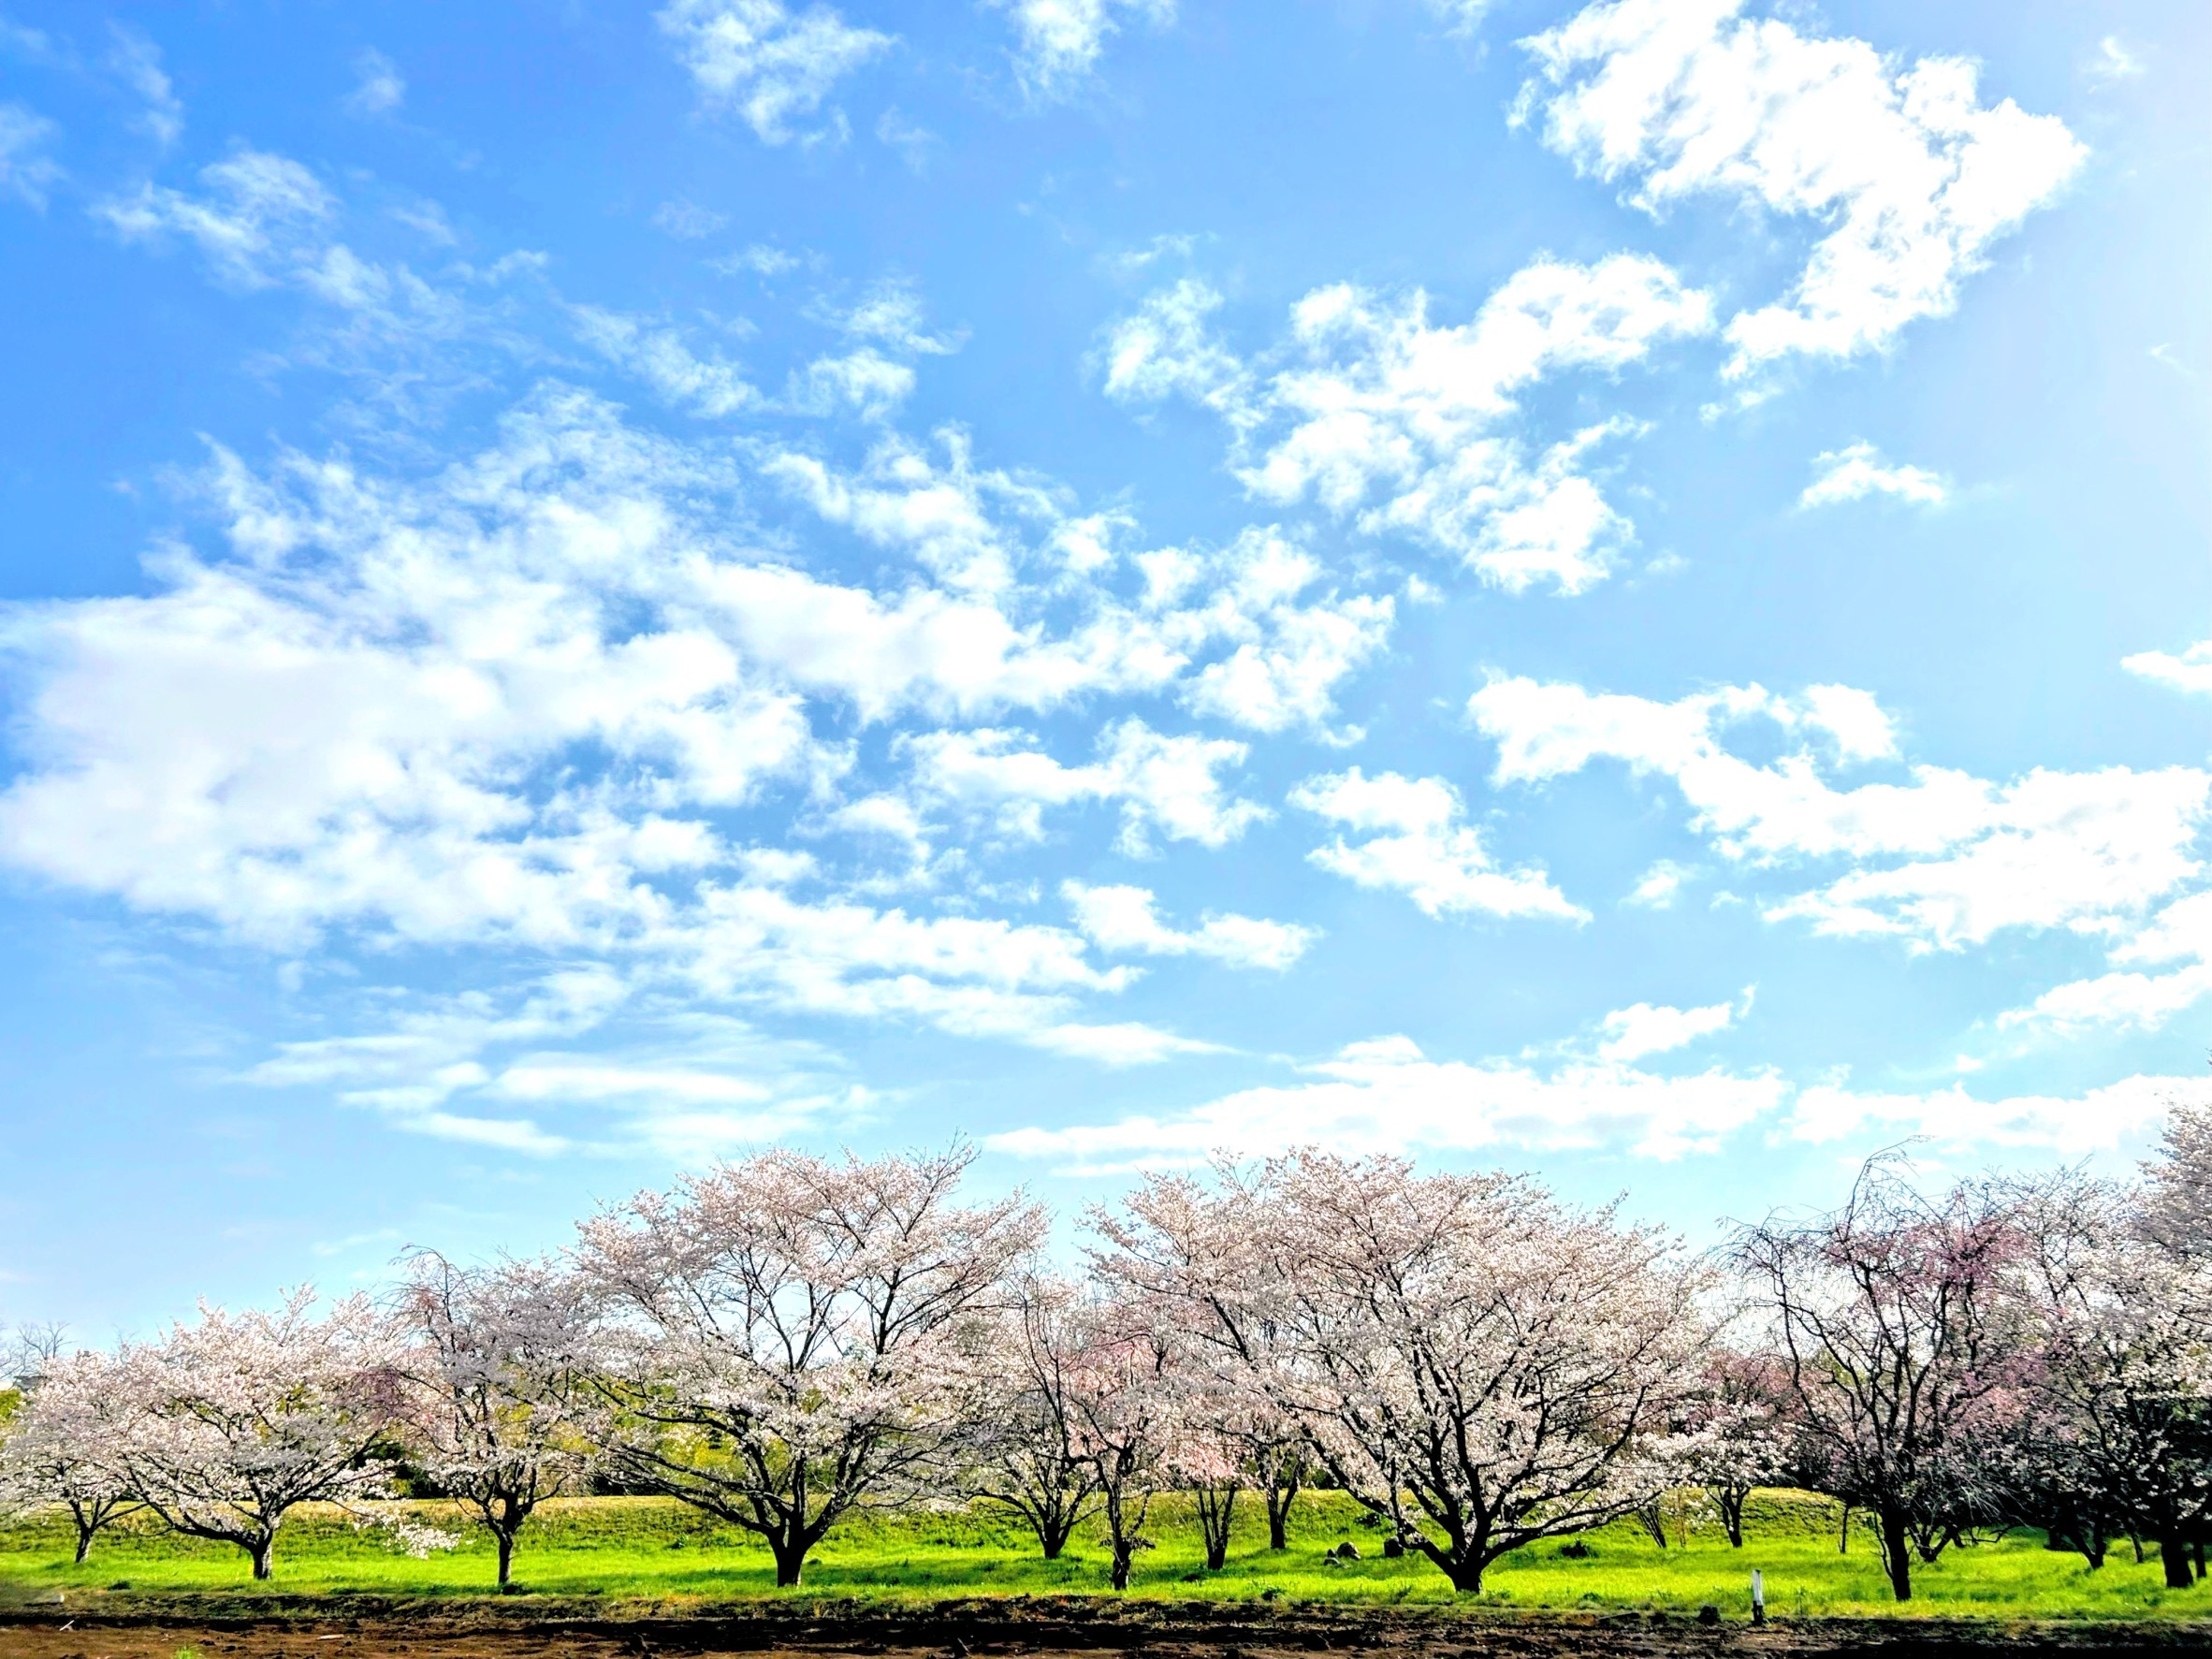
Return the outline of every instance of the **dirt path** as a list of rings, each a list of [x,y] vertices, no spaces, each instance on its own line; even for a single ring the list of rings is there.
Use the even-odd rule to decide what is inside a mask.
[[[2212,1652],[2212,1625],[2044,1625],[1928,1620],[1777,1622],[1761,1629],[1639,1614],[1438,1622],[1380,1614],[1271,1620],[1259,1630],[1245,1614],[1089,1618],[1070,1609],[933,1609],[895,1616],[820,1617],[808,1621],[703,1616],[534,1616],[520,1609],[474,1608],[436,1613],[380,1612],[351,1618],[240,1619],[16,1608],[0,1613],[0,1659],[690,1659],[743,1654],[749,1659],[1303,1659],[1327,1652],[1370,1659],[1811,1659],[1848,1655],[1875,1659],[1957,1653],[2047,1653],[2072,1659],[2132,1659]]]

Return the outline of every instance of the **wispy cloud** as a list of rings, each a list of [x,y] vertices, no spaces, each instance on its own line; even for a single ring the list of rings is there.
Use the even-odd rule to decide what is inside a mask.
[[[144,31],[133,25],[117,22],[109,24],[110,43],[105,65],[140,101],[141,109],[133,124],[164,148],[174,144],[183,132],[184,109],[165,68],[160,49]]]
[[[407,86],[393,60],[372,48],[359,52],[354,62],[357,83],[342,104],[348,114],[366,119],[387,114],[400,108],[406,97]]]
[[[1094,74],[1107,44],[1128,19],[1161,27],[1174,21],[1177,0],[996,0],[1011,18],[1015,35],[1013,56],[1016,77],[1025,93],[1035,101],[1047,102],[1072,96]]]
[[[836,84],[892,49],[894,36],[850,24],[834,8],[817,5],[794,15],[778,0],[676,0],[657,16],[709,108],[730,110],[741,117],[764,142],[773,144],[842,138],[849,124],[833,105],[822,121],[825,102]]]
[[[55,124],[20,103],[0,103],[0,197],[11,197],[42,211],[55,184],[64,177],[63,170],[49,151],[60,132]]]
[[[1939,473],[1918,466],[1886,461],[1872,444],[1860,441],[1840,450],[1822,453],[1814,458],[1814,478],[1800,494],[1799,504],[1808,508],[1842,503],[1881,495],[1914,505],[1941,506],[1950,499],[1950,487]]]

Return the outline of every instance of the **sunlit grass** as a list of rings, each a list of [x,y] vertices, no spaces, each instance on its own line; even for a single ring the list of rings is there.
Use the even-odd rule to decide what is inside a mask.
[[[1836,1506],[1802,1493],[1772,1492],[1754,1501],[1744,1550],[1732,1550],[1716,1528],[1663,1550],[1628,1523],[1585,1535],[1589,1555],[1568,1557],[1555,1540],[1506,1556],[1492,1568],[1480,1597],[1460,1597],[1423,1559],[1383,1560],[1378,1534],[1337,1493],[1302,1495],[1287,1552],[1269,1552],[1259,1506],[1243,1511],[1226,1568],[1208,1574],[1186,1506],[1160,1499],[1149,1529],[1158,1547],[1139,1556],[1131,1596],[1232,1601],[1273,1594],[1278,1602],[1504,1609],[1658,1608],[1691,1614],[1710,1601],[1733,1619],[1747,1612],[1751,1569],[1764,1571],[1769,1612],[1778,1617],[1897,1613],[1870,1537],[1855,1528],[1848,1553],[1838,1552]],[[666,1501],[615,1498],[562,1501],[546,1506],[524,1535],[515,1568],[519,1590],[548,1595],[681,1601],[785,1597],[911,1602],[964,1595],[1106,1594],[1106,1554],[1095,1533],[1078,1535],[1062,1562],[1043,1563],[1024,1533],[985,1511],[855,1515],[817,1551],[798,1591],[777,1591],[768,1552],[744,1535]],[[131,1524],[102,1536],[89,1564],[75,1566],[64,1527],[36,1522],[0,1531],[0,1579],[18,1594],[124,1588],[133,1594],[477,1595],[490,1591],[494,1560],[488,1538],[473,1533],[462,1549],[418,1561],[397,1553],[327,1512],[302,1512],[281,1535],[274,1584],[254,1586],[242,1552]],[[1917,1571],[1912,1615],[2129,1618],[2212,1615],[2212,1586],[2169,1593],[2155,1557],[2140,1564],[2122,1539],[2100,1572],[2025,1534],[1953,1550]],[[1323,1550],[1347,1537],[1361,1546],[1361,1561],[1325,1565]]]

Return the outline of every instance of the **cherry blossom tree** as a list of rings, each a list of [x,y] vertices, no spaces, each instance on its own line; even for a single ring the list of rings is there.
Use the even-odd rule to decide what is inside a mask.
[[[2212,1259],[2212,1104],[2183,1100],[2171,1106],[2158,1154],[2147,1162],[2136,1211],[2142,1231],[2168,1253],[2181,1258]]]
[[[2166,1219],[2159,1188],[2132,1194],[2070,1172],[2028,1188],[2022,1208],[2032,1219],[2031,1273],[2038,1359],[2031,1401],[2016,1450],[2024,1487],[2054,1534],[2069,1538],[2094,1565],[2102,1560],[2106,1530],[2117,1525],[2157,1538],[2168,1589],[2187,1589],[2193,1582],[2191,1553],[2212,1525],[2212,1259],[2161,1244],[2159,1229],[2141,1226],[2146,1201],[2155,1221]]]
[[[1083,1378],[1083,1346],[1092,1323],[1081,1302],[1084,1288],[1062,1277],[1033,1272],[1020,1275],[1012,1302],[990,1326],[990,1338],[978,1350],[980,1382],[974,1395],[981,1403],[961,1463],[965,1487],[971,1496],[1017,1513],[1034,1532],[1045,1560],[1058,1560],[1074,1530],[1096,1510],[1099,1500],[1099,1469],[1086,1448],[1084,1417],[1074,1394]]]
[[[1203,1363],[1206,1357],[1184,1353],[1171,1360],[1165,1381],[1175,1390],[1178,1421],[1167,1452],[1167,1467],[1175,1486],[1189,1495],[1200,1525],[1206,1569],[1219,1571],[1225,1564],[1239,1495],[1258,1484],[1259,1473],[1251,1453],[1255,1443],[1273,1444],[1267,1432],[1275,1416],[1240,1378]]]
[[[395,1300],[408,1345],[407,1441],[423,1471],[443,1492],[468,1504],[497,1544],[497,1585],[510,1589],[516,1539],[541,1502],[575,1483],[590,1466],[590,1449],[578,1421],[589,1338],[575,1284],[544,1261],[504,1261],[493,1268],[459,1268],[433,1251],[413,1257]]]
[[[278,1532],[292,1509],[308,1501],[338,1505],[362,1524],[377,1524],[415,1552],[451,1541],[379,1502],[394,1492],[386,1452],[403,1414],[404,1352],[399,1332],[365,1296],[347,1297],[317,1318],[313,1290],[303,1287],[285,1295],[278,1309],[234,1314],[203,1303],[197,1321],[176,1324],[161,1341],[125,1347],[118,1366],[133,1407],[115,1445],[122,1483],[178,1533],[235,1545],[248,1553],[255,1579],[270,1578]]]
[[[1306,1475],[1307,1439],[1296,1417],[1281,1404],[1290,1353],[1281,1315],[1286,1262],[1267,1248],[1261,1215],[1233,1164],[1220,1161],[1212,1186],[1177,1172],[1155,1172],[1126,1197],[1119,1210],[1094,1209],[1089,1219],[1099,1243],[1091,1252],[1095,1273],[1106,1283],[1179,1308],[1186,1366],[1201,1372],[1206,1434],[1237,1451],[1241,1480],[1221,1489],[1220,1508],[1232,1508],[1235,1491],[1246,1485],[1258,1491],[1267,1510],[1271,1550],[1286,1550],[1288,1516]],[[1228,1520],[1220,1521],[1225,1550]]]
[[[40,1344],[20,1361],[16,1382],[22,1397],[0,1446],[0,1502],[11,1508],[58,1505],[70,1516],[75,1531],[75,1561],[86,1562],[97,1535],[108,1526],[144,1508],[130,1488],[116,1454],[121,1438],[129,1426],[133,1404],[114,1358],[96,1351],[61,1352],[59,1341]]]
[[[943,1156],[832,1161],[776,1150],[684,1179],[672,1194],[648,1192],[583,1226],[575,1262],[600,1312],[600,1361],[591,1374],[606,1408],[598,1433],[608,1467],[633,1485],[676,1497],[765,1539],[780,1585],[797,1584],[809,1550],[856,1504],[883,1501],[946,1468],[975,1407],[962,1346],[970,1324],[1005,1301],[1010,1277],[1042,1238],[1043,1214],[1018,1195],[973,1207],[954,1201],[973,1153],[960,1148]]]
[[[2028,1237],[2013,1198],[1996,1183],[1959,1184],[1937,1201],[1918,1193],[1902,1160],[1884,1156],[1865,1165],[1843,1209],[1798,1224],[1777,1217],[1740,1230],[1733,1253],[1769,1319],[1826,1490],[1873,1515],[1895,1597],[1911,1599],[1913,1554],[1930,1562],[1969,1525],[1996,1512],[1995,1460],[2024,1404],[2023,1385],[2033,1356],[2018,1282]]]
[[[1077,1447],[1094,1470],[1110,1554],[1110,1584],[1117,1592],[1128,1588],[1135,1553],[1151,1546],[1142,1532],[1154,1495],[1169,1475],[1171,1458],[1183,1429],[1183,1390],[1171,1371],[1175,1345],[1158,1303],[1108,1293],[1079,1303],[1080,1333],[1071,1350],[1070,1400],[1078,1429]]]
[[[1629,1515],[1665,1484],[1658,1456],[1669,1411],[1690,1380],[1703,1329],[1694,1302],[1700,1277],[1666,1235],[1621,1225],[1610,1211],[1571,1211],[1528,1182],[1501,1174],[1418,1175],[1403,1158],[1349,1159],[1304,1149],[1246,1173],[1216,1171],[1230,1187],[1219,1213],[1259,1250],[1283,1362],[1256,1372],[1338,1483],[1466,1592],[1479,1591],[1486,1567],[1511,1549]]]
[[[1685,1479],[1703,1490],[1734,1549],[1744,1547],[1743,1518],[1747,1501],[1755,1488],[1786,1483],[1797,1432],[1788,1417],[1790,1382],[1786,1362],[1771,1353],[1744,1354],[1717,1344],[1705,1361],[1700,1387],[1686,1402],[1678,1422],[1679,1439],[1670,1455]]]

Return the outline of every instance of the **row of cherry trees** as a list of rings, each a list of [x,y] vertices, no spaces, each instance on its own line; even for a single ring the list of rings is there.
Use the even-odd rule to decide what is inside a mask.
[[[1126,1587],[1156,1493],[1187,1492],[1213,1567],[1222,1564],[1239,1500],[1262,1504],[1276,1550],[1302,1485],[1339,1488],[1376,1519],[1390,1552],[1418,1552],[1468,1592],[1501,1555],[1535,1541],[1641,1515],[1661,1545],[1687,1493],[1739,1545],[1752,1489],[1792,1482],[1833,1494],[1869,1518],[1899,1598],[1911,1595],[1913,1565],[2000,1527],[2034,1525],[2100,1564],[2111,1538],[2156,1541],[2170,1586],[2189,1585],[2212,1512],[2212,1116],[2179,1113],[2141,1182],[1986,1179],[1927,1196],[1894,1159],[1870,1163],[1838,1213],[1741,1229],[1727,1250],[1695,1259],[1666,1234],[1561,1202],[1528,1180],[1302,1152],[1259,1164],[1147,1178],[1116,1207],[1091,1213],[1080,1273],[1050,1266],[1045,1213],[1023,1198],[963,1201],[969,1154],[828,1161],[780,1150],[720,1166],[600,1214],[555,1258],[470,1266],[418,1253],[390,1293],[320,1306],[303,1290],[271,1312],[202,1311],[156,1339],[95,1352],[30,1342],[0,1454],[0,1501],[66,1509],[83,1559],[102,1528],[133,1512],[244,1550],[266,1579],[284,1521],[304,1502],[332,1503],[417,1551],[452,1543],[395,1497],[428,1489],[455,1501],[495,1539],[502,1587],[525,1523],[546,1497],[589,1487],[668,1494],[764,1539],[783,1585],[857,1506],[983,1502],[1021,1518],[1051,1558],[1086,1520],[1102,1528],[1114,1588]]]

